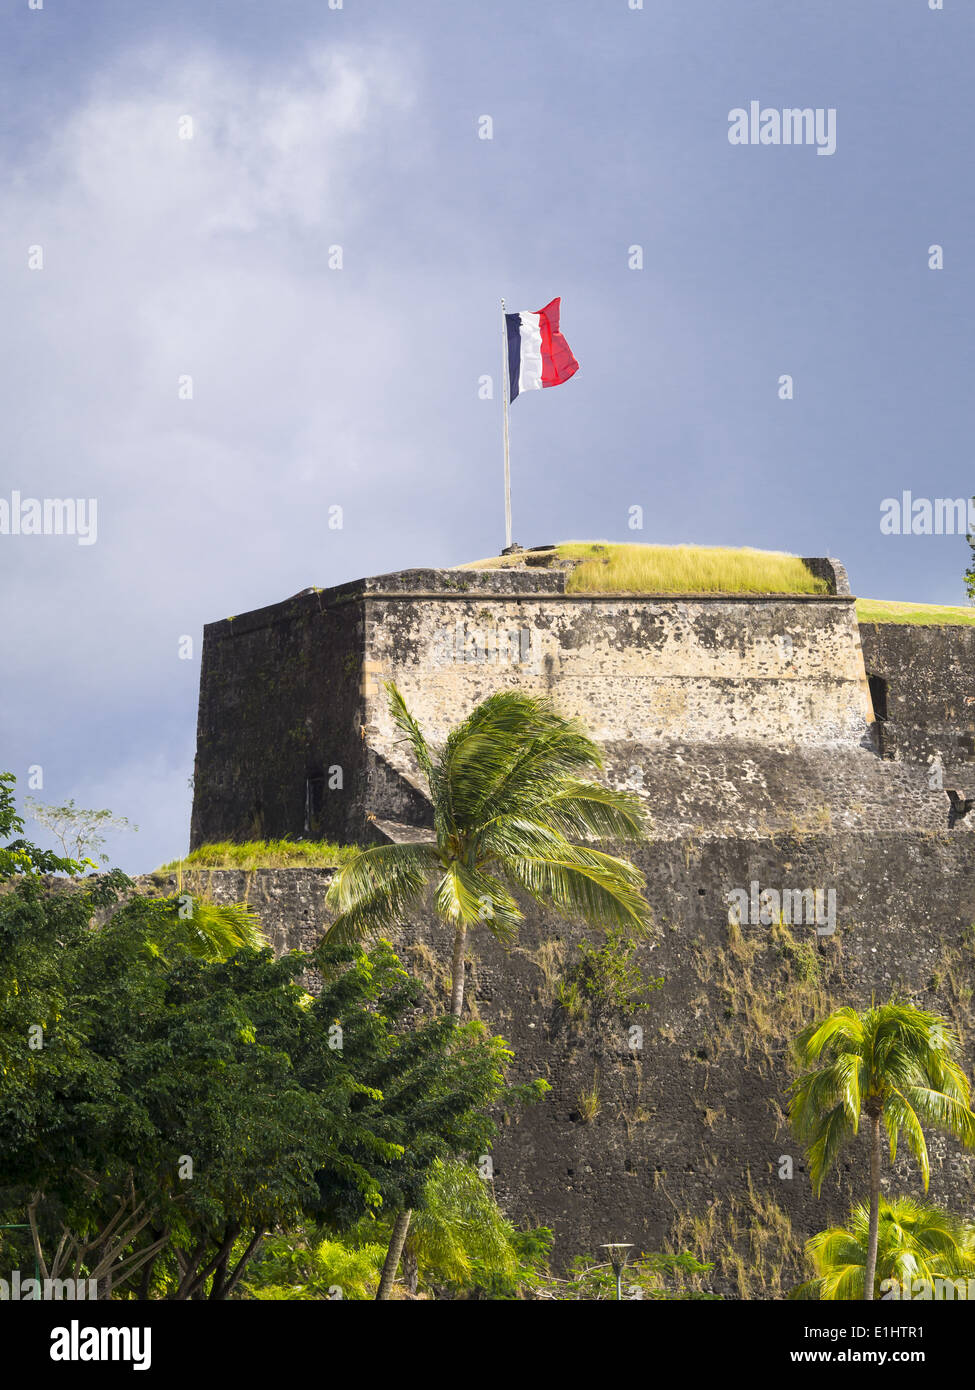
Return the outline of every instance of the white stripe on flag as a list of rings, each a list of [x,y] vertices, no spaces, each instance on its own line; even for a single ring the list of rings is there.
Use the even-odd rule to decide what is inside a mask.
[[[520,366],[518,387],[520,392],[531,389],[540,389],[542,385],[542,366],[540,317],[538,313],[521,312],[520,317]]]

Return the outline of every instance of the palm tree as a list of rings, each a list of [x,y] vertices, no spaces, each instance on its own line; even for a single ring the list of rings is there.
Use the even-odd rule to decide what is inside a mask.
[[[487,1183],[471,1165],[461,1160],[437,1160],[432,1167],[423,1205],[413,1216],[404,1248],[404,1270],[411,1292],[415,1294],[421,1267],[432,1277],[447,1283],[462,1286],[470,1282],[476,1265],[481,1265],[489,1273],[509,1279],[515,1278],[519,1267],[515,1228],[502,1213]]]
[[[908,1288],[912,1279],[967,1278],[975,1275],[975,1227],[938,1208],[903,1196],[890,1200],[880,1197],[875,1289],[888,1279]],[[835,1227],[817,1234],[805,1244],[818,1276],[792,1290],[789,1299],[860,1300],[865,1297],[865,1273],[868,1260],[871,1213],[865,1204],[854,1206],[847,1227]]]
[[[929,1185],[930,1167],[923,1126],[927,1125],[953,1135],[968,1147],[975,1146],[975,1117],[970,1108],[970,1083],[956,1059],[959,1043],[954,1030],[942,1019],[899,999],[858,1013],[850,1007],[838,1009],[822,1022],[810,1025],[797,1038],[795,1048],[798,1065],[807,1069],[792,1083],[789,1113],[794,1133],[807,1146],[811,1181],[818,1197],[825,1178],[844,1145],[858,1133],[861,1115],[867,1115],[870,1127],[870,1212],[864,1278],[864,1299],[873,1300],[878,1247],[881,1165],[881,1124],[886,1129],[893,1163],[902,1131],[921,1169],[925,1192]]]
[[[592,841],[640,839],[646,830],[639,798],[583,779],[580,774],[602,768],[601,753],[579,724],[558,714],[549,702],[514,690],[489,696],[437,747],[430,746],[394,683],[386,682],[390,711],[426,783],[433,814],[433,837],[430,843],[390,844],[363,849],[338,871],[327,900],[337,913],[327,935],[348,942],[397,925],[432,884],[436,915],[453,933],[450,1012],[458,1020],[463,1010],[465,952],[468,929],[484,924],[501,942],[510,942],[523,915],[513,894],[520,891],[538,902],[605,928],[624,927],[644,934],[652,920],[642,873],[630,862],[594,848]],[[410,1221],[408,1210],[397,1219],[390,1245],[391,1273],[384,1273],[377,1299],[388,1297]]]

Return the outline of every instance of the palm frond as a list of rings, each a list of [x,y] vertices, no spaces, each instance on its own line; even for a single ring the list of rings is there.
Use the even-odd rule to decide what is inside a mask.
[[[811,1024],[798,1035],[795,1046],[801,1065],[811,1066],[818,1062],[824,1051],[828,1050],[833,1054],[858,1052],[862,1050],[864,1038],[864,1025],[862,1019],[853,1008],[844,1007],[829,1015],[823,1022]]]
[[[440,866],[439,853],[434,845],[394,844],[371,847],[362,851],[339,869],[329,889],[325,903],[337,914],[327,933],[327,939],[342,942],[357,940],[376,932],[395,927],[405,912],[418,901],[429,878]]]
[[[456,924],[462,923],[467,926],[483,924],[502,941],[510,942],[522,915],[515,901],[502,883],[495,877],[455,860],[449,864],[436,889],[436,905],[438,913],[444,920]]]
[[[924,1188],[928,1188],[930,1173],[929,1157],[923,1129],[918,1116],[908,1099],[893,1088],[885,1101],[883,1112],[883,1121],[889,1140],[891,1163],[896,1160],[898,1136],[902,1129],[905,1133],[911,1150],[920,1166]]]
[[[499,860],[499,869],[538,902],[581,917],[590,924],[605,927],[623,927],[643,934],[652,926],[652,911],[642,892],[645,880],[639,870],[630,863],[592,849],[566,844],[560,849],[555,848],[543,856],[526,855]]]
[[[975,1147],[975,1116],[965,1103],[955,1097],[923,1085],[914,1085],[905,1089],[905,1097],[923,1121],[955,1136],[967,1147]]]
[[[845,1105],[841,1103],[822,1117],[813,1140],[808,1149],[808,1156],[810,1167],[810,1177],[815,1194],[819,1197],[825,1179],[845,1144],[853,1137],[855,1130]]]
[[[536,814],[542,815],[566,836],[581,835],[600,840],[641,840],[646,834],[646,814],[638,795],[608,788],[596,783],[567,778],[551,797],[537,807]]]
[[[401,731],[411,747],[417,763],[430,785],[433,773],[433,762],[430,750],[425,738],[417,722],[409,710],[401,693],[393,681],[388,681],[383,684],[387,692],[389,710],[394,722]]]

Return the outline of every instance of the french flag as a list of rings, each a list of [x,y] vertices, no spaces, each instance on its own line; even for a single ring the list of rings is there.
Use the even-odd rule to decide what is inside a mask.
[[[559,385],[570,379],[578,369],[578,364],[559,328],[561,298],[556,298],[538,312],[506,313],[509,378],[509,400],[513,401],[522,391]]]

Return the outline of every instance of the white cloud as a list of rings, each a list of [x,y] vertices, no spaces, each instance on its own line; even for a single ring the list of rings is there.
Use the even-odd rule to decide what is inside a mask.
[[[4,678],[10,720],[0,762],[22,772],[29,747],[66,744],[65,723],[80,731],[71,767],[51,769],[63,797],[99,777],[108,800],[142,822],[172,806],[177,849],[185,830],[185,771],[129,779],[120,751],[85,745],[88,724],[138,728],[150,759],[155,729],[141,725],[144,708],[185,709],[188,672],[176,655],[176,638],[208,621],[368,567],[333,557],[383,541],[375,499],[405,488],[423,445],[405,444],[396,420],[412,408],[408,363],[415,339],[415,302],[396,265],[380,253],[398,188],[425,160],[410,53],[326,48],[278,69],[155,47],[102,71],[81,105],[54,118],[0,189],[0,285],[8,330],[0,347],[0,398],[6,437],[0,493],[98,498],[99,543],[86,549],[60,537],[0,537],[0,574],[13,610],[5,638],[18,660]],[[342,502],[357,533],[327,533],[327,507]],[[27,246],[44,246],[44,270],[27,270]],[[344,246],[346,270],[328,269],[328,246]],[[178,400],[177,382],[192,375],[194,400]],[[193,139],[179,139],[181,116],[193,118]]]

